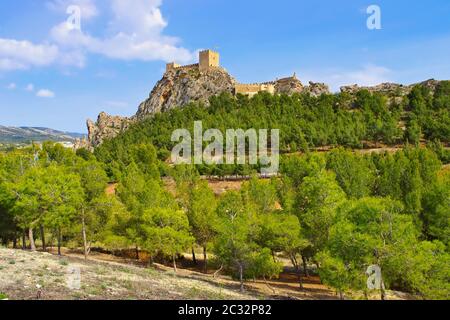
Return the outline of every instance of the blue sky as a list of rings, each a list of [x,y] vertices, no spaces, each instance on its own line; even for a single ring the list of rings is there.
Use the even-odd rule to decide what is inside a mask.
[[[176,60],[181,63],[195,63],[198,49],[211,48],[220,51],[222,65],[241,82],[266,81],[296,73],[305,84],[310,80],[328,83],[336,91],[340,85],[355,83],[369,85],[389,81],[409,84],[431,78],[450,80],[450,0],[415,1],[397,0],[348,0],[344,1],[324,0],[310,1],[298,0],[260,1],[208,0],[1,0],[0,5],[0,125],[21,126],[44,126],[67,131],[86,132],[85,119],[95,119],[99,112],[132,116],[163,74],[166,61]],[[366,23],[369,16],[366,11],[369,6],[375,4],[381,8],[381,30],[368,30]],[[77,5],[81,10],[81,29],[69,30],[66,22],[69,16],[66,11],[70,5]]]

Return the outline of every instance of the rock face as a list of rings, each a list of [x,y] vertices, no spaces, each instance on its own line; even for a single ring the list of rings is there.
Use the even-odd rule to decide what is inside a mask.
[[[289,78],[282,79],[275,81],[275,92],[278,94],[286,94],[291,95],[295,93],[308,93],[316,97],[320,96],[322,94],[329,94],[330,92],[329,88],[326,84],[320,83],[309,82],[309,86],[304,86],[297,78],[294,73],[294,76]]]
[[[377,92],[398,97],[401,97],[409,94],[414,86],[418,84],[406,85],[399,84],[393,83],[383,83],[378,85],[369,87],[354,85],[344,86],[340,88],[341,92],[346,93],[353,94],[357,93],[360,89],[365,89],[372,93]],[[433,92],[434,92],[441,81],[433,80],[435,79],[431,79],[420,83],[417,83],[428,88]]]
[[[377,92],[385,94],[392,94],[398,96],[402,96],[408,94],[411,90],[412,86],[405,86],[400,84],[392,83],[383,83],[378,85],[369,87],[361,87],[355,84],[355,85],[344,86],[340,88],[341,92],[346,93],[352,94],[356,94],[360,89],[365,89],[372,93]]]
[[[176,69],[165,73],[162,79],[160,80],[152,91],[149,98],[141,104],[135,118],[141,120],[150,115],[159,112],[164,112],[176,107],[182,107],[192,101],[198,101],[203,103],[207,106],[209,103],[209,98],[224,92],[233,93],[236,81],[223,69],[219,67],[204,71],[200,71],[198,68],[184,69]]]
[[[99,114],[96,124],[91,120],[87,120],[88,134],[88,143],[91,147],[95,147],[103,143],[104,140],[113,138],[123,131],[125,131],[134,120],[133,119],[117,116],[111,116],[103,112]],[[83,146],[86,147],[85,143]]]
[[[322,83],[319,83],[309,82],[309,86],[305,87],[305,93],[309,93],[313,96],[317,97],[323,94],[330,94],[330,92],[329,88],[326,84]]]
[[[282,79],[275,81],[275,92],[281,94],[286,94],[291,95],[295,93],[302,93],[305,89],[305,88],[301,82],[301,81],[297,79],[295,75],[293,77]]]

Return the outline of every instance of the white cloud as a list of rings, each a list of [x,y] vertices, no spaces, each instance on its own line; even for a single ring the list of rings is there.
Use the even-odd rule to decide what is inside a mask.
[[[6,88],[9,90],[15,90],[17,86],[16,85],[15,83],[10,83]]]
[[[12,39],[0,39],[0,71],[22,70],[34,67],[45,67],[53,64],[75,66],[81,68],[85,66],[87,54],[96,54],[119,60],[161,61],[176,61],[180,63],[192,62],[196,54],[178,45],[181,41],[175,37],[164,36],[163,31],[168,25],[161,12],[162,0],[108,0],[111,15],[107,23],[107,36],[100,37],[91,35],[83,30],[74,29],[64,20],[50,30],[50,37],[54,43],[35,44],[29,41],[20,41]],[[94,18],[99,15],[97,0],[51,0],[46,3],[49,8],[58,12],[66,18],[68,17],[66,11],[69,5],[78,5],[81,9],[81,20]]]
[[[45,98],[53,98],[55,97],[55,93],[47,89],[42,89],[40,90],[36,93],[37,98],[38,97]]]
[[[30,92],[34,91],[34,85],[30,83],[30,84],[27,85],[25,89],[25,90]]]
[[[3,70],[10,71],[8,70],[27,69],[34,66],[47,66],[53,63],[58,56],[59,52],[57,45],[43,44],[36,45],[28,41],[20,41],[12,39],[4,39],[0,38],[0,71]]]
[[[112,35],[103,38],[91,36],[83,31],[72,28],[64,22],[54,27],[51,31],[52,39],[62,47],[68,50],[76,50],[103,55],[112,59],[151,61],[155,60],[172,61],[177,61],[181,63],[186,63],[193,60],[194,54],[188,50],[179,46],[179,38],[165,36],[161,33],[167,25],[159,8],[162,2],[159,0],[133,0],[131,5],[129,0],[110,0],[113,17],[108,24]]]
[[[27,68],[26,67],[24,64],[23,64],[10,58],[0,57],[0,71],[22,70]]]
[[[112,23],[111,21],[112,28],[115,28],[117,32],[137,35],[138,36],[144,36],[157,37],[168,24],[164,19],[159,8],[162,4],[161,0],[113,0],[111,5],[114,16]]]

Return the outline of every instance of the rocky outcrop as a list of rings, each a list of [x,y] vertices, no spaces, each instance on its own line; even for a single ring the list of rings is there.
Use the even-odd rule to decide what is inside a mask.
[[[286,94],[291,95],[295,93],[302,93],[305,89],[305,88],[301,82],[301,81],[297,79],[295,75],[293,77],[277,80],[275,82],[275,92],[281,94]]]
[[[433,79],[430,79],[423,82],[419,83],[421,85],[429,89],[430,89],[431,92],[435,92],[438,86],[442,81],[437,80]],[[413,87],[414,85],[410,86]]]
[[[326,84],[322,83],[318,83],[310,82],[308,86],[304,86],[301,81],[297,79],[295,73],[293,77],[281,79],[274,82],[275,86],[275,92],[278,94],[286,94],[291,95],[295,93],[308,93],[313,96],[317,97],[323,94],[330,94],[329,88]]]
[[[432,79],[420,83],[409,85],[405,85],[393,83],[384,83],[374,86],[362,86],[354,85],[344,86],[340,88],[341,92],[344,93],[355,94],[359,91],[365,89],[372,93],[376,92],[388,95],[397,97],[401,97],[409,94],[414,86],[421,85],[428,88],[431,92],[435,91],[440,82],[440,81]]]
[[[203,103],[207,106],[209,103],[209,98],[224,92],[233,93],[236,81],[223,69],[219,67],[204,71],[200,71],[198,68],[186,69],[176,69],[165,73],[162,79],[160,80],[152,91],[149,98],[141,104],[135,118],[141,120],[148,116],[158,112],[163,112],[176,107],[182,107],[192,101],[198,101]]]
[[[116,136],[120,133],[126,130],[129,126],[134,120],[129,118],[117,116],[111,116],[103,112],[99,114],[97,121],[95,123],[91,120],[87,120],[88,134],[88,143],[91,147],[95,147],[103,143],[105,140],[110,139]]]
[[[75,150],[82,149],[86,149],[92,151],[92,147],[90,142],[89,141],[87,137],[82,138],[76,139],[73,145],[73,149]]]
[[[311,94],[313,96],[317,97],[323,94],[329,94],[331,93],[329,89],[328,85],[327,85],[323,83],[315,83],[310,81],[309,84],[309,86],[306,86],[304,92],[307,93]]]
[[[376,92],[385,94],[389,95],[402,96],[408,94],[411,90],[412,86],[405,86],[401,84],[391,83],[384,83],[374,86],[362,86],[354,85],[344,86],[340,88],[341,92],[344,93],[355,94],[359,91],[365,89],[372,93]]]

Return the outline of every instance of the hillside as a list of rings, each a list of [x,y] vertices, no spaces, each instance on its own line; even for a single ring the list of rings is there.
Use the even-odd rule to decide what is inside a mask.
[[[73,257],[60,257],[47,253],[16,250],[0,249],[0,293],[13,300],[31,300],[40,298],[47,300],[111,300],[116,299],[125,300],[129,299],[138,300],[153,300],[157,299],[172,300],[186,299],[191,300],[226,299],[230,300],[253,299],[258,298],[249,294],[241,294],[234,290],[228,289],[205,279],[197,279],[184,275],[175,276],[172,270],[157,270],[153,268],[142,268],[131,265],[93,260],[86,261],[81,258]],[[72,290],[67,286],[68,270],[73,267],[81,269],[81,290]]]
[[[315,146],[327,143],[344,145],[351,144],[351,148],[360,146],[362,138],[375,142],[385,133],[392,135],[397,129],[404,126],[403,120],[429,120],[412,118],[402,111],[423,111],[417,104],[427,104],[435,95],[435,101],[431,109],[445,111],[437,117],[444,120],[444,124],[431,124],[434,131],[438,126],[446,127],[448,118],[446,107],[450,87],[449,82],[431,79],[418,83],[407,85],[392,83],[382,83],[376,86],[362,87],[355,84],[341,87],[339,93],[331,93],[327,84],[310,82],[305,86],[295,75],[267,82],[244,84],[240,83],[225,69],[219,65],[219,54],[208,50],[203,53],[216,57],[213,64],[200,53],[198,64],[182,66],[173,63],[169,64],[161,80],[155,85],[147,99],[139,105],[137,113],[130,117],[111,116],[103,112],[99,114],[97,121],[87,120],[88,138],[83,147],[92,149],[140,124],[160,114],[187,108],[194,103],[202,107],[215,107],[221,109],[214,115],[219,119],[238,105],[239,109],[248,107],[249,103],[242,98],[247,97],[251,98],[265,93],[275,97],[275,99],[259,98],[255,105],[251,105],[251,117],[259,115],[259,122],[248,123],[248,117],[238,117],[239,122],[243,120],[252,127],[260,127],[256,124],[274,125],[271,114],[260,113],[258,109],[262,105],[279,112],[285,119],[276,119],[289,128],[303,121],[326,120],[325,127],[336,126],[354,116],[353,122],[361,123],[370,130],[384,131],[371,136],[355,137],[361,132],[349,132],[349,129],[341,128],[341,135],[348,135],[342,139],[328,139],[329,132],[319,132],[316,141],[311,141]],[[324,128],[308,128],[303,124],[296,131],[283,130],[293,136],[305,135],[308,139]],[[318,112],[313,115],[298,113],[299,105],[307,105]],[[234,97],[238,101],[220,100],[221,104],[217,106],[217,99],[224,95]],[[331,119],[327,113],[331,110],[341,115],[340,119]],[[354,109],[365,111],[364,118],[358,118],[358,114],[353,115]],[[296,112],[283,110],[291,107],[296,104]],[[372,99],[361,99],[368,95],[373,95]],[[285,129],[278,124],[272,128]],[[186,112],[198,117],[192,110]],[[403,108],[411,103],[410,108]]]
[[[194,121],[202,121],[203,131],[212,128],[237,128],[246,129],[278,128],[280,132],[280,153],[293,153],[324,149],[329,150],[340,146],[353,149],[370,150],[383,148],[397,148],[407,144],[416,145],[425,144],[435,150],[442,162],[448,163],[450,158],[444,148],[450,145],[450,111],[448,107],[450,92],[450,81],[437,82],[427,82],[416,86],[405,96],[392,96],[388,93],[372,92],[366,88],[351,94],[346,91],[336,95],[326,94],[316,97],[309,94],[273,95],[265,92],[256,94],[251,98],[240,95],[236,97],[229,94],[223,94],[211,98],[209,108],[193,103],[181,108],[176,108],[132,124],[123,132],[114,138],[105,140],[95,150],[96,158],[108,166],[110,174],[118,167],[124,168],[128,165],[132,146],[151,143],[157,150],[158,158],[163,161],[167,160],[175,143],[171,141],[171,135],[176,129],[185,128],[192,132]],[[200,174],[217,176],[232,175],[247,175],[259,169],[251,166],[215,165],[202,165],[197,168]],[[430,83],[437,86],[430,89]]]
[[[28,143],[32,141],[36,142],[51,141],[59,142],[64,141],[73,141],[80,138],[84,137],[83,134],[67,132],[60,131],[48,128],[36,127],[14,127],[0,126],[0,143]]]

